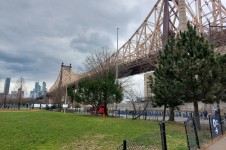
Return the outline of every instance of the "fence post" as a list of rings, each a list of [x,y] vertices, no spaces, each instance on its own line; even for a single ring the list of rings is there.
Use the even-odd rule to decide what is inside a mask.
[[[200,149],[199,141],[198,137],[197,130],[195,123],[195,119],[193,118],[192,118],[194,128],[196,140],[196,143],[199,149]]]
[[[211,123],[211,119],[209,114],[209,124],[211,137],[212,141],[213,141],[212,128]]]
[[[221,132],[223,136],[223,132],[222,121],[221,115],[219,113],[219,120],[221,128]]]
[[[127,150],[126,140],[124,138],[123,143],[123,150]]]
[[[165,127],[165,122],[160,122],[160,126],[161,136],[162,146],[162,150],[167,150],[166,136]]]
[[[126,110],[126,120],[127,118],[127,108]]]
[[[187,140],[188,150],[190,150],[190,148],[188,136],[186,124],[186,121],[184,121],[184,124],[186,135]]]

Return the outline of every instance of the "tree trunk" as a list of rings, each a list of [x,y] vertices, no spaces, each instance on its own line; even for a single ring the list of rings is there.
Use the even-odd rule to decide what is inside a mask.
[[[95,115],[98,115],[98,112],[99,106],[95,106]]]
[[[132,115],[132,120],[135,119],[136,112],[136,108],[134,102],[132,101],[133,110]]]
[[[74,100],[72,100],[71,103],[71,108],[73,108],[74,104]]]
[[[174,108],[170,107],[169,110],[170,108],[169,121],[175,121],[174,116]]]
[[[197,129],[200,130],[200,120],[198,106],[198,101],[196,100],[193,101],[194,109],[194,118],[196,126]]]
[[[104,112],[107,117],[108,115],[107,104],[108,103],[104,102]]]
[[[166,105],[164,105],[163,113],[163,117],[162,121],[165,121],[166,109]]]
[[[148,101],[145,105],[143,110],[142,111],[141,113],[140,111],[141,111],[140,108],[139,106],[139,112],[140,113],[137,117],[136,115],[136,111],[135,110],[135,114],[132,119],[135,119],[140,118],[141,115],[145,115],[146,112],[147,114],[146,109],[148,105]],[[134,108],[135,108],[135,107],[134,106]],[[146,119],[145,118],[145,120],[146,120]]]
[[[219,117],[221,114],[220,107],[219,103],[221,102],[217,101],[217,106]]]

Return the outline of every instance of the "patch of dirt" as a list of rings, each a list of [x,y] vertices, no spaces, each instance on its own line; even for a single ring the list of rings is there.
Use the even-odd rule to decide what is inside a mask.
[[[90,135],[88,136],[89,135],[82,137],[83,138],[77,140],[77,141],[70,143],[67,144],[62,147],[61,150],[103,150],[103,146],[98,144],[96,140],[97,139],[101,139],[105,138],[105,136],[101,134],[94,134],[96,135],[92,135],[92,139]]]

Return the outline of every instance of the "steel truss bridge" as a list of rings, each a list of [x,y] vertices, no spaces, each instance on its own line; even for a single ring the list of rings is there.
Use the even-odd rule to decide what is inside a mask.
[[[109,62],[113,64],[117,62],[118,66],[118,71],[119,77],[123,77],[149,71],[154,70],[156,64],[158,51],[162,49],[162,47],[166,42],[169,34],[174,33],[177,37],[180,31],[186,30],[188,20],[192,24],[196,25],[198,33],[202,34],[202,35],[214,45],[216,52],[224,53],[226,50],[226,30],[226,9],[221,2],[221,0],[156,0],[155,4],[145,19],[130,38],[129,38],[127,42],[123,45],[109,58]],[[50,95],[57,95],[61,97],[65,94],[65,87],[77,84],[80,79],[89,76],[93,72],[87,72],[79,74],[74,73],[71,68],[71,64],[68,66],[66,66],[62,63],[60,72],[54,84],[49,91]]]

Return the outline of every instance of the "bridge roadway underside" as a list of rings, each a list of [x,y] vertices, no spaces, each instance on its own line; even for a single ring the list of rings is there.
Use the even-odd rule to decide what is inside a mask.
[[[118,74],[119,78],[127,77],[130,76],[138,74],[143,73],[150,71],[154,71],[157,61],[157,54],[152,54],[154,55],[149,55],[148,57],[144,57],[144,58],[137,59],[127,64],[121,64],[117,67],[119,68],[118,72],[119,72]]]
[[[119,75],[118,73],[119,78],[127,77],[130,76],[138,74],[143,73],[150,71],[154,71],[155,68],[157,63],[157,57],[158,53],[150,55],[149,55],[146,57],[142,57],[144,58],[137,59],[129,63],[125,64],[121,64],[118,66],[119,70]],[[215,49],[215,52],[218,53],[222,54],[226,54],[226,30],[224,30],[224,34],[219,35],[219,33],[212,34],[213,37],[211,37],[210,44],[214,45]]]

